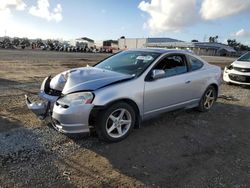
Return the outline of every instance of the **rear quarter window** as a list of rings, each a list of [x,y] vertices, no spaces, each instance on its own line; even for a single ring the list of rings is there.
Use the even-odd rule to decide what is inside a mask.
[[[192,56],[187,57],[189,58],[190,67],[191,71],[194,71],[199,69],[203,67],[204,63],[200,60]]]

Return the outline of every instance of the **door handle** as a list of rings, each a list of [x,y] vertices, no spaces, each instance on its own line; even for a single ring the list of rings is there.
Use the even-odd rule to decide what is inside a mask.
[[[190,79],[189,81],[186,81],[185,84],[187,84],[191,83]]]

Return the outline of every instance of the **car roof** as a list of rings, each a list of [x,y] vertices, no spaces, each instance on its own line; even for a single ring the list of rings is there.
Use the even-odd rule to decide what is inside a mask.
[[[169,53],[187,53],[192,54],[192,51],[188,50],[182,50],[172,49],[156,48],[139,48],[137,49],[130,49],[127,51],[138,51],[149,52],[153,52],[162,54]]]

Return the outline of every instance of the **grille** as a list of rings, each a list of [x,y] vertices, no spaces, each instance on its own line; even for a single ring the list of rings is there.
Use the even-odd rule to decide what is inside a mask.
[[[250,83],[250,76],[246,76],[233,74],[229,74],[229,78],[234,81],[246,83]]]
[[[234,70],[241,72],[250,72],[250,68],[246,68],[234,67]]]

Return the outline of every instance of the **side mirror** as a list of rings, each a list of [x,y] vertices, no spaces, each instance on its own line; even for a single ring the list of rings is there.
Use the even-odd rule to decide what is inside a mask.
[[[151,76],[153,79],[154,80],[162,78],[166,77],[165,76],[165,71],[160,69],[155,69],[152,71],[152,75]]]

